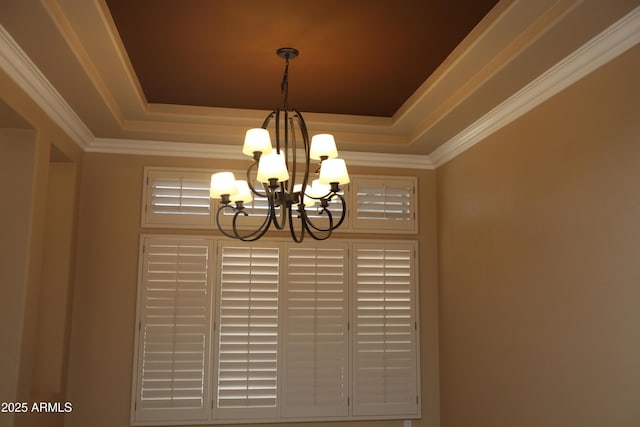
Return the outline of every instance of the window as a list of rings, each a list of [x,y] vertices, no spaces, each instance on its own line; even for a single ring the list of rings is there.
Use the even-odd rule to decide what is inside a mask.
[[[294,243],[272,240],[246,245],[231,240],[193,237],[143,236],[140,272],[136,372],[132,423],[188,424],[263,421],[293,421],[401,418],[420,417],[417,330],[416,243],[402,241]]]
[[[145,180],[142,213],[142,227],[198,228],[215,228],[215,217],[219,202],[210,200],[209,195],[210,176],[213,171],[186,169],[145,168]],[[350,183],[344,189],[344,196],[348,207],[346,220],[335,232],[417,233],[417,181],[416,177],[378,176],[363,176],[353,175]],[[256,198],[245,206],[245,212],[250,215],[238,217],[238,229],[252,229],[262,224],[267,208],[266,199]],[[318,207],[308,207],[308,213],[320,228],[328,226],[326,214],[319,215]],[[335,219],[340,216],[342,205],[334,200],[329,205]],[[221,223],[227,226],[231,226],[233,214],[226,212],[221,218]]]

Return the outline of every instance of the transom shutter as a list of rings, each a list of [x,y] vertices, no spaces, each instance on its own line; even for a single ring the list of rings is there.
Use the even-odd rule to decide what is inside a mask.
[[[348,318],[345,257],[346,251],[344,246],[330,247],[325,243],[322,248],[289,246],[287,250],[287,275],[285,297],[285,308],[284,387],[284,408],[286,417],[348,416],[347,398],[349,389],[347,384],[348,338],[347,324]]]
[[[136,421],[169,420],[188,420],[205,419],[208,407],[209,345],[211,314],[210,274],[209,263],[213,244],[207,240],[182,238],[146,238],[144,242],[144,260],[142,274],[142,303],[140,309],[140,333],[138,339],[138,373],[135,416]]]
[[[383,247],[366,244],[355,244],[354,249],[355,258],[354,289],[355,308],[354,315],[354,409],[354,415],[395,414],[417,414],[418,410],[417,325],[415,310],[415,277],[414,273],[415,249],[414,244],[387,244]]]
[[[379,230],[417,233],[417,227],[415,216],[417,201],[416,192],[417,182],[415,178],[407,177],[385,177],[385,179],[359,177],[353,182],[355,199],[354,203],[355,213],[353,228],[360,231],[371,230]]]
[[[143,225],[158,226],[165,226],[170,225],[175,227],[186,226],[208,226],[212,224],[211,201],[209,193],[210,179],[211,174],[202,172],[149,170],[147,173],[146,199]]]
[[[217,416],[223,418],[236,418],[269,417],[277,415],[278,403],[278,328],[279,256],[280,248],[255,245],[250,246],[221,246],[221,266],[219,308],[219,328],[217,362]]]

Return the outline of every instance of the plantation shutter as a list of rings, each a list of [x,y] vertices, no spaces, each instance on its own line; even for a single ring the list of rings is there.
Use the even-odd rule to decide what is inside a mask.
[[[146,193],[146,201],[143,214],[143,225],[150,226],[170,226],[174,227],[189,226],[208,226],[212,225],[211,202],[209,191],[211,174],[202,172],[161,170],[147,170]]]
[[[354,203],[355,215],[353,228],[360,231],[371,230],[377,230],[407,232],[417,232],[417,224],[415,218],[416,207],[417,203],[416,192],[417,183],[415,178],[403,177],[385,177],[385,179],[359,177],[353,180],[355,199]]]
[[[217,390],[216,403],[218,418],[239,418],[272,417],[277,415],[278,405],[278,322],[279,260],[279,248],[255,245],[250,246],[222,246],[219,307],[219,329],[217,359]]]
[[[212,250],[212,242],[201,239],[177,238],[145,238],[144,243],[141,296],[140,301],[137,370],[137,387],[135,407],[135,421],[185,420],[206,420],[208,407],[209,345],[211,314],[210,274],[209,263]]]
[[[329,247],[325,243],[321,248],[305,247],[290,245],[287,251],[287,274],[285,300],[284,395],[284,408],[286,417],[327,417],[348,415],[347,399],[348,395],[348,341],[347,330],[348,310],[347,305],[345,263],[346,250],[344,246]]]
[[[417,328],[415,301],[415,246],[411,244],[389,244],[382,247],[369,244],[354,244],[355,263],[354,282],[354,352],[353,363],[354,415],[417,415],[418,409]]]

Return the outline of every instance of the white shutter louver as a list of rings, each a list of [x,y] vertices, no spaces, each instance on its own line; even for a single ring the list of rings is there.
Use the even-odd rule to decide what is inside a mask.
[[[355,246],[354,296],[355,300],[354,325],[354,415],[399,414],[416,415],[418,410],[417,398],[418,390],[416,319],[415,310],[414,245],[389,244],[382,248],[364,244]]]
[[[182,171],[167,171],[147,170],[146,203],[143,215],[143,225],[152,226],[166,226],[170,225],[174,227],[189,226],[208,226],[212,224],[211,201],[209,194],[210,178],[211,174],[205,173]]]
[[[219,330],[217,359],[217,415],[224,418],[247,418],[267,416],[274,416],[277,412],[278,323],[279,248],[254,245],[250,247],[222,246],[221,261],[221,274],[219,306]]]
[[[285,302],[284,399],[285,417],[348,416],[347,398],[348,394],[347,374],[348,358],[347,323],[348,315],[345,279],[345,247],[306,248],[295,245],[287,248],[287,274]]]
[[[137,421],[164,420],[183,420],[206,419],[208,396],[209,363],[208,359],[211,315],[211,301],[209,271],[209,259],[212,248],[211,241],[197,239],[147,238],[144,243],[145,247],[142,277],[142,292],[140,312],[140,333],[138,339],[138,376],[135,417]]]
[[[417,232],[415,217],[416,206],[417,202],[415,192],[417,184],[415,178],[391,177],[380,179],[358,177],[354,182],[355,203],[354,201],[355,216],[353,228],[357,230],[380,230],[410,232]]]

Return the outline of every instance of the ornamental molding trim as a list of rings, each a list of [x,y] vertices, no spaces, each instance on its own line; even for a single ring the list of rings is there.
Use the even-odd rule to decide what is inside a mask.
[[[430,158],[436,168],[451,160],[492,134],[525,114],[548,99],[625,52],[640,42],[640,6],[625,16],[552,67],[455,136],[432,152]]]
[[[213,144],[142,140],[95,138],[93,142],[85,151],[99,153],[138,155],[146,155],[234,160],[247,160],[247,156],[243,155],[236,145],[223,145]],[[400,168],[424,170],[435,169],[428,155],[417,155],[361,152],[340,151],[341,157],[351,165],[386,168]],[[298,149],[298,158],[303,158],[304,153]]]
[[[44,75],[1,24],[0,25],[0,68],[66,133],[81,149],[86,150],[94,140],[94,135]]]

